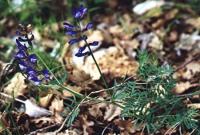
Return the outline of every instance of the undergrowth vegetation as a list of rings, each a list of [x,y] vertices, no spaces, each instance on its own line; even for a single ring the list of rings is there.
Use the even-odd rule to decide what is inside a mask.
[[[81,2],[77,1],[68,3],[68,10],[77,7],[71,12],[72,16],[64,22],[64,19],[71,14],[65,14],[66,9],[63,5],[62,10],[49,6],[47,1],[27,1],[22,4],[22,9],[19,13],[17,10],[17,5],[11,7],[11,2],[0,1],[0,10],[3,11],[0,17],[9,16],[14,20],[17,18],[25,24],[28,24],[27,19],[37,27],[39,32],[48,24],[59,22],[60,27],[55,31],[48,27],[50,33],[45,33],[48,38],[61,42],[55,50],[55,46],[48,50],[38,46],[38,41],[34,41],[34,36],[31,25],[25,25],[20,24],[17,33],[15,41],[16,46],[11,48],[6,52],[0,54],[4,60],[10,63],[3,67],[0,76],[1,97],[10,99],[4,103],[0,103],[0,109],[2,117],[0,124],[0,134],[23,134],[31,132],[17,125],[20,121],[27,123],[17,117],[17,113],[26,113],[25,119],[46,116],[57,116],[56,109],[52,110],[45,109],[38,106],[41,96],[47,93],[51,94],[55,97],[63,98],[63,105],[59,115],[63,117],[60,123],[56,123],[56,128],[55,132],[58,133],[65,129],[69,129],[75,122],[80,113],[82,108],[88,105],[104,103],[107,105],[113,105],[121,109],[119,117],[122,120],[130,120],[136,130],[149,134],[156,134],[165,129],[165,134],[171,134],[176,128],[183,132],[191,132],[195,134],[200,134],[200,111],[187,105],[187,100],[194,95],[199,95],[199,91],[187,94],[175,94],[174,91],[176,85],[176,81],[173,76],[175,69],[167,63],[161,62],[153,52],[141,48],[136,50],[135,58],[139,65],[136,75],[123,79],[109,81],[101,69],[100,65],[94,54],[96,50],[91,47],[98,47],[99,43],[96,39],[89,40],[88,35],[94,27],[94,23],[90,22],[84,23],[91,18],[86,16],[87,13],[92,16],[95,12],[101,9],[97,6],[104,3],[104,0],[95,0],[97,1]],[[65,66],[69,63],[64,62],[67,44],[69,50],[74,47],[77,47],[77,51],[75,52],[73,57],[80,58],[91,57],[92,60],[100,76],[99,80],[96,80],[89,84],[85,89],[91,85],[100,83],[99,88],[88,92],[73,89],[76,83],[69,79],[68,70]],[[18,95],[16,96],[13,90],[11,95],[3,93],[4,88],[10,83],[15,76],[20,74],[23,78],[24,82],[27,86],[28,92],[26,92],[26,97],[33,97],[37,103],[33,105],[30,99],[21,100]],[[200,2],[194,0],[189,2],[189,7],[195,9],[199,12],[195,4]],[[1,27],[0,32],[3,31],[3,35],[6,35],[6,28]],[[4,40],[0,40],[1,44],[12,44]],[[16,103],[22,103],[24,107],[15,107]],[[46,9],[56,11],[48,13]],[[67,36],[63,39],[63,30]],[[27,110],[28,107],[31,107],[32,112]],[[81,82],[82,83],[91,80],[88,79]],[[12,14],[12,11],[16,11],[15,15]],[[86,5],[91,7],[89,10]],[[78,44],[82,41],[82,45]],[[62,95],[66,92],[66,96]],[[4,9],[9,7],[9,10]],[[55,105],[59,106],[59,103]]]
[[[181,97],[173,94],[172,90],[175,86],[175,81],[172,77],[173,69],[169,65],[165,65],[159,66],[154,58],[147,54],[147,52],[140,52],[139,57],[139,63],[140,65],[138,73],[139,76],[137,81],[128,82],[116,89],[113,95],[113,100],[118,102],[122,102],[124,105],[122,113],[122,117],[127,118],[133,118],[135,126],[144,126],[144,130],[148,133],[155,133],[161,129],[165,127],[169,127],[169,132],[175,128],[180,127],[187,130],[191,130],[199,128],[199,122],[197,118],[199,114],[199,111],[188,107],[183,103],[185,96]],[[197,133],[200,133],[200,132],[196,130]]]

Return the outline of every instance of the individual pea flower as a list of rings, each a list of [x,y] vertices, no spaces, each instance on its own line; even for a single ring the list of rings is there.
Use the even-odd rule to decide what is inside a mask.
[[[87,46],[86,45],[84,46],[79,48],[78,52],[75,54],[75,56],[80,57],[88,55],[90,55],[90,52],[88,51],[84,52],[84,50],[85,50]],[[88,44],[90,46],[97,46],[98,44],[98,42],[96,41],[93,42]]]
[[[82,4],[81,6],[73,11],[73,15],[75,19],[82,19],[87,12],[87,8],[85,8]]]
[[[89,30],[93,28],[93,23],[91,22],[84,26],[80,25],[82,24],[81,21],[87,13],[87,11],[89,10],[82,5],[80,7],[75,9],[73,12],[73,16],[76,20],[77,24],[74,25],[67,22],[65,22],[63,23],[65,32],[68,36],[72,37],[68,42],[69,45],[73,45],[79,43],[80,41],[84,41],[85,43],[85,45],[79,48],[78,52],[75,55],[75,56],[80,57],[88,55],[89,55],[93,52],[87,51],[85,51],[86,47],[94,46],[98,45],[98,43],[97,41],[91,42],[93,43],[88,43],[87,41],[87,37],[84,33]]]
[[[26,78],[31,81],[36,85],[38,85],[42,83],[42,81],[48,81],[50,78],[50,74],[48,70],[46,69],[41,70],[41,72],[38,68],[38,64],[37,66],[38,60],[36,54],[29,54],[29,49],[32,49],[32,40],[34,39],[34,35],[29,31],[31,30],[23,27],[25,26],[21,25],[20,24],[20,28],[17,32],[17,33],[19,36],[16,40],[16,45],[18,50],[16,54],[15,53],[15,58],[14,58],[18,65],[20,71],[25,75],[26,75]],[[27,45],[29,46],[26,46]]]

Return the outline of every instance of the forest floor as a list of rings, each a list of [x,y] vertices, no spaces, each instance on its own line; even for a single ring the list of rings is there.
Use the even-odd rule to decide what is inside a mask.
[[[99,41],[100,45],[92,48],[101,70],[108,84],[109,88],[124,82],[136,80],[138,75],[138,69],[140,65],[138,61],[138,50],[145,50],[157,59],[159,65],[168,65],[172,66],[174,70],[173,77],[176,81],[176,86],[171,90],[174,95],[180,95],[189,94],[200,90],[200,13],[184,3],[174,4],[159,5],[142,13],[132,9],[138,4],[133,5],[133,3],[114,0],[110,0],[99,6],[104,10],[98,11],[90,16],[95,25],[95,29],[89,32],[88,41]],[[28,83],[22,74],[11,72],[1,78],[0,115],[1,121],[0,128],[0,132],[9,134],[27,134],[50,135],[59,130],[70,111],[66,109],[70,101],[74,97],[69,92],[56,90],[52,87],[45,90],[38,89]],[[64,35],[62,23],[66,20],[55,22],[45,25],[40,28],[33,26],[34,41],[38,48],[64,65],[65,75],[61,74],[60,78],[65,86],[74,90],[79,93],[86,95],[92,92],[97,92],[92,96],[99,100],[107,98],[108,94],[104,89],[105,88],[98,71],[91,57],[87,56],[79,58],[73,55],[78,47],[70,47],[67,43],[68,38]],[[130,134],[141,135],[148,134],[143,131],[144,125],[139,128],[134,126],[134,119],[122,119],[121,114],[122,110],[118,106],[104,102],[96,103],[92,101],[88,103],[86,102],[80,105],[79,113],[72,124],[69,128],[62,128],[57,135],[71,134],[75,135],[84,134],[84,135],[91,134],[117,134],[126,135]],[[14,37],[17,26],[17,22],[12,18],[5,18],[0,20],[0,24],[2,29],[0,39],[0,70],[3,74],[5,66],[10,62],[15,51]],[[32,105],[26,105],[25,110],[31,110],[33,106],[40,107],[53,112],[53,116],[44,116],[37,118],[31,117],[22,111],[24,108],[20,102],[13,99],[19,99],[24,101],[28,99]],[[186,106],[200,109],[200,98],[198,94],[185,99],[183,102]],[[163,128],[155,134],[180,134],[180,127],[178,126],[171,130],[167,127]],[[182,134],[187,135],[191,134],[195,131],[182,131]],[[61,33],[55,37],[55,33]],[[84,43],[80,42],[80,46]]]

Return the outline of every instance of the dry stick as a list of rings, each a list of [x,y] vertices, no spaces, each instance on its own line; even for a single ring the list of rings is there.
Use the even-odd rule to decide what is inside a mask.
[[[68,116],[69,117],[66,117],[59,129],[56,131],[55,132],[56,134],[60,132],[63,128],[71,114],[72,114],[72,112],[76,110],[86,98],[85,96],[84,100],[83,98],[80,103],[72,110]]]
[[[39,132],[41,132],[45,130],[47,130],[54,127],[60,125],[56,123],[56,124],[51,125],[37,130],[30,132],[32,133],[26,134],[24,135],[34,135]]]
[[[87,96],[81,100],[81,102],[72,110],[68,116],[69,117],[66,117],[59,129],[56,131],[56,134],[60,132],[62,130],[68,119],[74,110],[75,111],[79,106],[80,108],[80,106],[89,96],[90,95]]]
[[[68,116],[69,117],[66,117],[59,129],[55,132],[58,133],[63,129],[63,128],[68,119],[74,110],[75,110],[79,107],[80,107],[81,104],[87,99],[92,99],[89,97],[93,94],[94,94],[105,91],[105,90],[109,90],[114,88],[115,87],[123,85],[121,84],[107,89],[102,89],[98,91],[92,92],[84,98],[83,98],[79,104],[78,103],[77,107],[74,108]],[[112,103],[114,104],[122,108],[123,108],[123,105],[116,103]],[[99,100],[102,102],[104,101]]]
[[[189,64],[195,60],[199,58],[197,57],[200,57],[200,54],[196,54],[194,57],[184,63],[180,66],[176,68],[174,72],[176,72],[181,69],[185,67],[185,66]]]
[[[192,135],[193,133],[197,128],[196,128],[192,130],[188,135]]]
[[[11,64],[7,64],[3,69],[1,73],[0,71],[0,84],[1,86],[1,82],[4,75],[5,76],[9,70],[9,69],[11,65]],[[12,63],[12,61],[10,62]],[[8,69],[7,70],[7,68],[8,68]]]
[[[183,135],[182,131],[180,130],[182,130],[180,125],[179,130],[180,135]]]
[[[110,122],[103,130],[101,134],[102,135],[104,135],[104,133],[106,130],[111,124]]]
[[[190,97],[195,95],[199,95],[200,94],[200,90],[198,90],[192,93],[187,94],[177,95],[177,97]]]
[[[140,135],[143,135],[144,131],[146,125],[143,126],[145,127],[143,127],[141,132]]]
[[[180,123],[178,122],[175,124],[170,128],[166,131],[164,135],[166,135],[170,134],[171,135],[174,130],[178,127]]]
[[[82,100],[77,107],[72,110],[72,111],[68,116],[68,117],[66,117],[59,129],[55,132],[58,133],[63,129],[63,128],[69,117],[72,113],[75,109],[76,109],[83,103],[85,103],[83,102],[87,99],[91,99],[90,96],[94,94],[95,94],[109,90],[111,90],[115,88],[116,87],[122,86],[124,83],[121,83],[121,84],[113,86],[113,87],[105,89],[97,90],[99,91],[92,92],[84,98]],[[112,103],[122,108],[125,107],[123,105],[116,103]],[[127,82],[130,78],[127,78],[129,79],[126,79]],[[102,102],[104,101],[99,100]]]
[[[25,104],[25,102],[24,101],[17,98],[13,98],[13,97],[7,94],[0,92],[0,96],[1,95],[7,98],[16,100],[17,101]]]

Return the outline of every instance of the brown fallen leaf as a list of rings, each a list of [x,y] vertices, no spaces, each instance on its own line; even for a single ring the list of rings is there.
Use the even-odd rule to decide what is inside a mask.
[[[190,79],[196,74],[200,72],[200,62],[193,62],[189,63],[186,67],[186,71],[182,74],[182,77],[186,79]]]
[[[186,23],[191,25],[198,29],[200,29],[200,17],[196,17],[198,18],[191,18],[186,20]]]
[[[193,77],[199,73],[200,73],[200,62],[198,61],[194,61],[190,63],[185,66],[184,65],[184,69],[181,69],[174,73],[173,77],[176,79],[181,78],[188,80],[192,79]]]
[[[9,84],[4,88],[4,92],[10,95],[14,95],[12,96],[16,97],[20,95],[22,95],[28,91],[26,91],[27,85],[25,83],[25,77],[20,73],[16,73],[12,79],[11,80]]]
[[[154,34],[153,39],[152,37],[150,44],[149,42],[149,46],[157,50],[162,50],[163,48],[163,43],[159,38],[159,37]]]
[[[191,104],[187,104],[187,106],[195,109],[200,109],[200,103],[193,103]]]
[[[108,104],[101,102],[103,103],[100,103],[93,105],[89,108],[89,114],[96,118],[104,116],[103,115],[103,111],[102,113],[101,109],[106,107],[107,105]]]
[[[124,52],[119,49],[115,47],[110,47],[107,49],[103,49],[98,51],[94,53],[94,55],[97,60],[101,70],[103,74],[109,74],[111,78],[114,77],[121,77],[126,75],[128,76],[132,76],[136,74],[139,64],[135,61],[129,59],[128,56],[125,55]],[[85,63],[82,67],[83,70],[92,77],[93,80],[98,80],[100,79],[100,75],[96,66],[93,61],[93,60],[90,55],[89,58],[88,56]]]
[[[176,43],[176,50],[179,50],[180,49],[189,51],[193,49],[195,49],[198,53],[200,50],[200,37],[197,32],[195,32],[191,34],[182,33],[180,36],[180,38],[179,42]]]
[[[94,41],[95,38],[95,41],[102,42],[104,38],[103,35],[102,31],[98,30],[96,30],[92,31],[88,36],[87,41],[89,43]],[[80,43],[81,46],[85,44],[83,41],[81,42]]]
[[[121,110],[121,108],[116,106],[112,104],[111,104],[106,107],[106,111],[104,116],[104,120],[111,121],[117,116],[119,116],[121,113],[122,108]]]
[[[136,127],[134,127],[134,123],[133,125],[132,120],[123,120],[117,119],[114,121],[115,125],[117,125],[120,129],[120,131],[124,134],[128,134],[126,135],[130,134],[134,134],[136,131]]]
[[[70,130],[68,129],[64,131],[59,133],[53,132],[39,133],[36,134],[39,135],[81,135],[75,130]]]
[[[75,120],[74,126],[80,128],[81,128],[82,133],[80,134],[87,135],[94,134],[94,132],[92,128],[93,125],[94,127],[94,122],[89,120],[88,121],[88,116],[86,115],[82,115],[84,114],[80,115],[78,120],[76,122]]]
[[[52,100],[51,105],[50,107],[49,107],[52,112],[59,112],[59,113],[63,111],[64,107],[63,99],[58,99],[60,98],[56,97]]]
[[[175,93],[179,94],[183,93],[191,87],[191,85],[189,81],[185,82],[183,82],[177,83],[174,91]]]
[[[55,123],[54,119],[53,119],[50,117],[43,117],[39,118],[36,118],[31,120],[31,123],[35,125],[37,128],[41,128],[51,125]]]
[[[123,29],[120,25],[115,25],[110,27],[109,28],[109,32],[114,35],[116,36],[117,35],[121,35],[122,34],[124,30]]]
[[[51,99],[52,101],[53,95],[54,94],[48,94],[45,96],[40,98],[39,101],[40,106],[45,107],[47,107],[50,103]]]
[[[78,86],[74,86],[68,85],[66,87],[73,90],[77,92],[81,92],[82,88]],[[73,96],[72,93],[68,92],[67,90],[63,90],[63,96],[65,97],[69,97]]]

